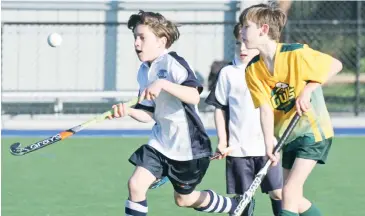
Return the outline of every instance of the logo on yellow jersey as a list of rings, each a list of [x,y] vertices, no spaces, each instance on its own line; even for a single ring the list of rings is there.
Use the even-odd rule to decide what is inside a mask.
[[[286,113],[290,111],[295,105],[295,94],[294,87],[290,87],[287,83],[277,82],[275,86],[271,93],[271,102],[274,109],[283,111]]]

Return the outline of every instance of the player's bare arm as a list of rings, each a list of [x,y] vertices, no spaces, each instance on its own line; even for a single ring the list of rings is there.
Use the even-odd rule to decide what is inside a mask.
[[[153,120],[152,115],[153,115],[152,113],[145,110],[137,109],[133,108],[129,108],[128,116],[129,116],[134,119],[140,122],[145,123],[151,122]]]
[[[145,89],[141,95],[141,96],[140,100],[144,99],[151,100],[155,99],[159,94],[161,90],[163,90],[174,96],[179,99],[183,102],[190,104],[196,105],[199,103],[200,99],[199,93],[197,89],[193,87],[185,86],[173,83],[167,80],[163,79],[158,79]]]
[[[115,118],[119,118],[127,116],[129,116],[134,119],[140,122],[147,123],[153,120],[152,115],[152,113],[145,110],[137,109],[129,107],[125,104],[124,103],[120,103],[112,106],[113,110],[113,115],[108,116],[109,119]]]
[[[217,132],[218,140],[217,150],[215,151],[222,153],[218,158],[218,159],[222,159],[226,157],[227,156],[229,152],[227,151],[226,153],[225,150],[226,150],[228,145],[227,140],[226,122],[225,115],[225,111],[222,109],[216,108],[214,114],[215,124]]]
[[[301,116],[303,113],[308,111],[311,107],[310,101],[312,92],[317,88],[321,86],[321,84],[317,82],[312,82],[308,83],[299,95],[296,100],[296,109],[297,113]]]
[[[273,163],[272,165],[275,167],[280,159],[280,155],[278,154],[274,155],[273,152],[275,140],[274,137],[274,116],[273,111],[269,104],[267,103],[266,103],[260,106],[260,119],[261,125],[263,132],[267,155]]]

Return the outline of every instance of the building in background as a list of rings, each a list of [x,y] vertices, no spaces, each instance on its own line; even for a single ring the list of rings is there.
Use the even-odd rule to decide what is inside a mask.
[[[2,1],[2,107],[3,127],[18,119],[55,118],[59,119],[66,116],[94,115],[109,109],[111,105],[121,100],[127,100],[136,94],[137,84],[135,77],[140,63],[136,57],[133,46],[133,37],[126,25],[129,16],[140,9],[157,11],[181,24],[181,37],[171,48],[186,58],[201,77],[207,88],[210,69],[214,61],[230,61],[234,54],[234,42],[232,35],[233,27],[241,10],[251,4],[264,1],[246,1],[178,2],[170,1],[162,3],[137,1],[102,2],[60,1]],[[307,43],[312,47],[335,56],[344,63],[344,71],[334,79],[335,85],[327,85],[324,89],[330,112],[357,115],[365,112],[365,83],[364,28],[365,4],[360,1],[337,1],[333,2],[321,1],[277,1],[288,11],[289,19],[282,38],[284,42],[296,42]],[[64,38],[61,47],[52,48],[47,43],[47,36],[55,31]],[[205,106],[200,106],[203,112]]]

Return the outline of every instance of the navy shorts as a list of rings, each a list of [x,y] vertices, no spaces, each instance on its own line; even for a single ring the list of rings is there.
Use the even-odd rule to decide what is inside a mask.
[[[227,194],[244,194],[248,189],[252,183],[256,175],[265,164],[268,158],[263,156],[259,157],[232,157],[228,156],[226,159],[226,176]],[[275,166],[270,168],[266,176],[263,180],[261,184],[261,189],[263,193],[267,193],[274,190],[278,189],[282,189],[283,185],[283,174],[282,169],[280,163]]]
[[[173,186],[175,191],[180,194],[189,194],[195,190],[196,186],[200,183],[204,176],[209,166],[210,161],[209,157],[205,157],[197,159],[186,161],[178,161],[170,159],[165,156],[152,147],[148,145],[143,145],[133,153],[129,159],[130,162],[136,166],[143,167],[148,170],[158,179],[164,176],[168,177]]]

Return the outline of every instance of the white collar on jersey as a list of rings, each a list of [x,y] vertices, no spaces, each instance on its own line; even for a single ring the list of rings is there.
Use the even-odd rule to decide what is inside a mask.
[[[168,53],[168,51],[166,48],[161,54],[161,55],[154,60],[151,65],[156,63],[160,61],[164,55]],[[149,62],[143,62],[142,64],[146,67],[150,67],[148,63]]]
[[[242,68],[246,67],[246,64],[243,64],[239,58],[235,57],[233,61],[232,60],[233,65],[237,67],[238,68]]]

